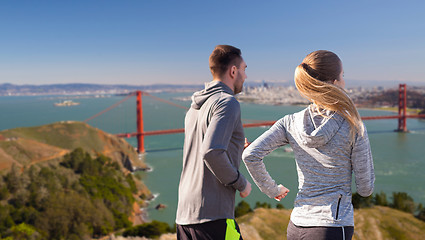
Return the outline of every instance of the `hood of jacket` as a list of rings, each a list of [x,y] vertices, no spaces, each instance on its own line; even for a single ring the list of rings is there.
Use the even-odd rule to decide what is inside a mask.
[[[191,107],[195,109],[200,109],[202,105],[206,102],[208,98],[215,94],[220,92],[224,92],[230,94],[230,95],[234,95],[233,91],[225,84],[220,81],[210,81],[212,82],[205,83],[205,88],[202,90],[194,93],[191,98],[192,100]]]
[[[320,113],[316,110],[318,108],[313,104],[303,111],[299,112],[299,115],[295,117],[296,124],[299,135],[301,139],[301,143],[308,147],[313,148],[317,148],[326,144],[333,138],[340,128],[345,120],[344,118],[335,112],[327,110],[321,110]]]

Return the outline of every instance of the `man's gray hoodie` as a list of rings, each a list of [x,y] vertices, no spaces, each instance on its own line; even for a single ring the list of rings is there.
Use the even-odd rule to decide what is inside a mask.
[[[283,117],[251,144],[243,153],[243,159],[251,176],[260,190],[272,198],[279,195],[279,190],[276,184],[267,171],[263,162],[263,158],[272,151],[281,146],[288,144],[293,148],[298,174],[298,193],[294,203],[294,208],[291,215],[291,221],[297,226],[328,226],[332,227],[343,226],[354,226],[353,209],[351,201],[352,192],[351,188],[352,172],[354,171],[357,192],[364,197],[372,194],[375,180],[372,155],[366,129],[363,136],[357,134],[354,142],[350,143],[350,125],[343,117],[336,113],[324,110],[321,114],[314,110],[314,104],[302,111]]]
[[[238,171],[244,146],[244,134],[240,116],[241,116],[239,103],[234,97],[233,91],[226,85],[218,80],[206,84],[205,89],[193,94],[191,107],[185,116],[185,137],[183,153],[183,165],[179,187],[179,196],[176,223],[181,225],[196,224],[221,219],[234,219],[235,191],[244,191],[247,182],[244,176]]]

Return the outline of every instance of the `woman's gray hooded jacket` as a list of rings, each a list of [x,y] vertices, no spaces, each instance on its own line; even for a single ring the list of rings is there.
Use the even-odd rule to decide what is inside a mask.
[[[294,208],[291,215],[291,221],[297,226],[354,226],[353,209],[351,201],[352,192],[351,188],[352,172],[354,172],[357,191],[361,196],[368,196],[372,194],[375,180],[372,155],[366,129],[365,128],[363,136],[357,134],[353,143],[350,142],[350,125],[343,117],[336,113],[324,110],[320,115],[317,111],[313,111],[315,105],[311,105],[302,111],[286,116],[279,120],[268,130],[252,143],[243,153],[243,160],[254,181],[262,192],[273,198],[280,194],[278,187],[267,171],[263,162],[263,158],[272,151],[289,143],[293,149],[298,173],[298,193],[294,203]]]

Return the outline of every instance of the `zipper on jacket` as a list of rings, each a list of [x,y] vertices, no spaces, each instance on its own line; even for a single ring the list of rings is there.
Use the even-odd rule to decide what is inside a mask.
[[[335,220],[337,220],[338,219],[339,211],[340,204],[342,196],[342,194],[340,194],[338,198],[337,208],[336,211],[336,215]]]

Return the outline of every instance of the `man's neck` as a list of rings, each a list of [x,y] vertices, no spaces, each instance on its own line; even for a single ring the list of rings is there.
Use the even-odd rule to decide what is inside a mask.
[[[234,86],[231,81],[230,79],[224,79],[216,78],[212,80],[215,81],[219,81],[223,83],[227,86],[232,90],[233,93],[234,91]]]

